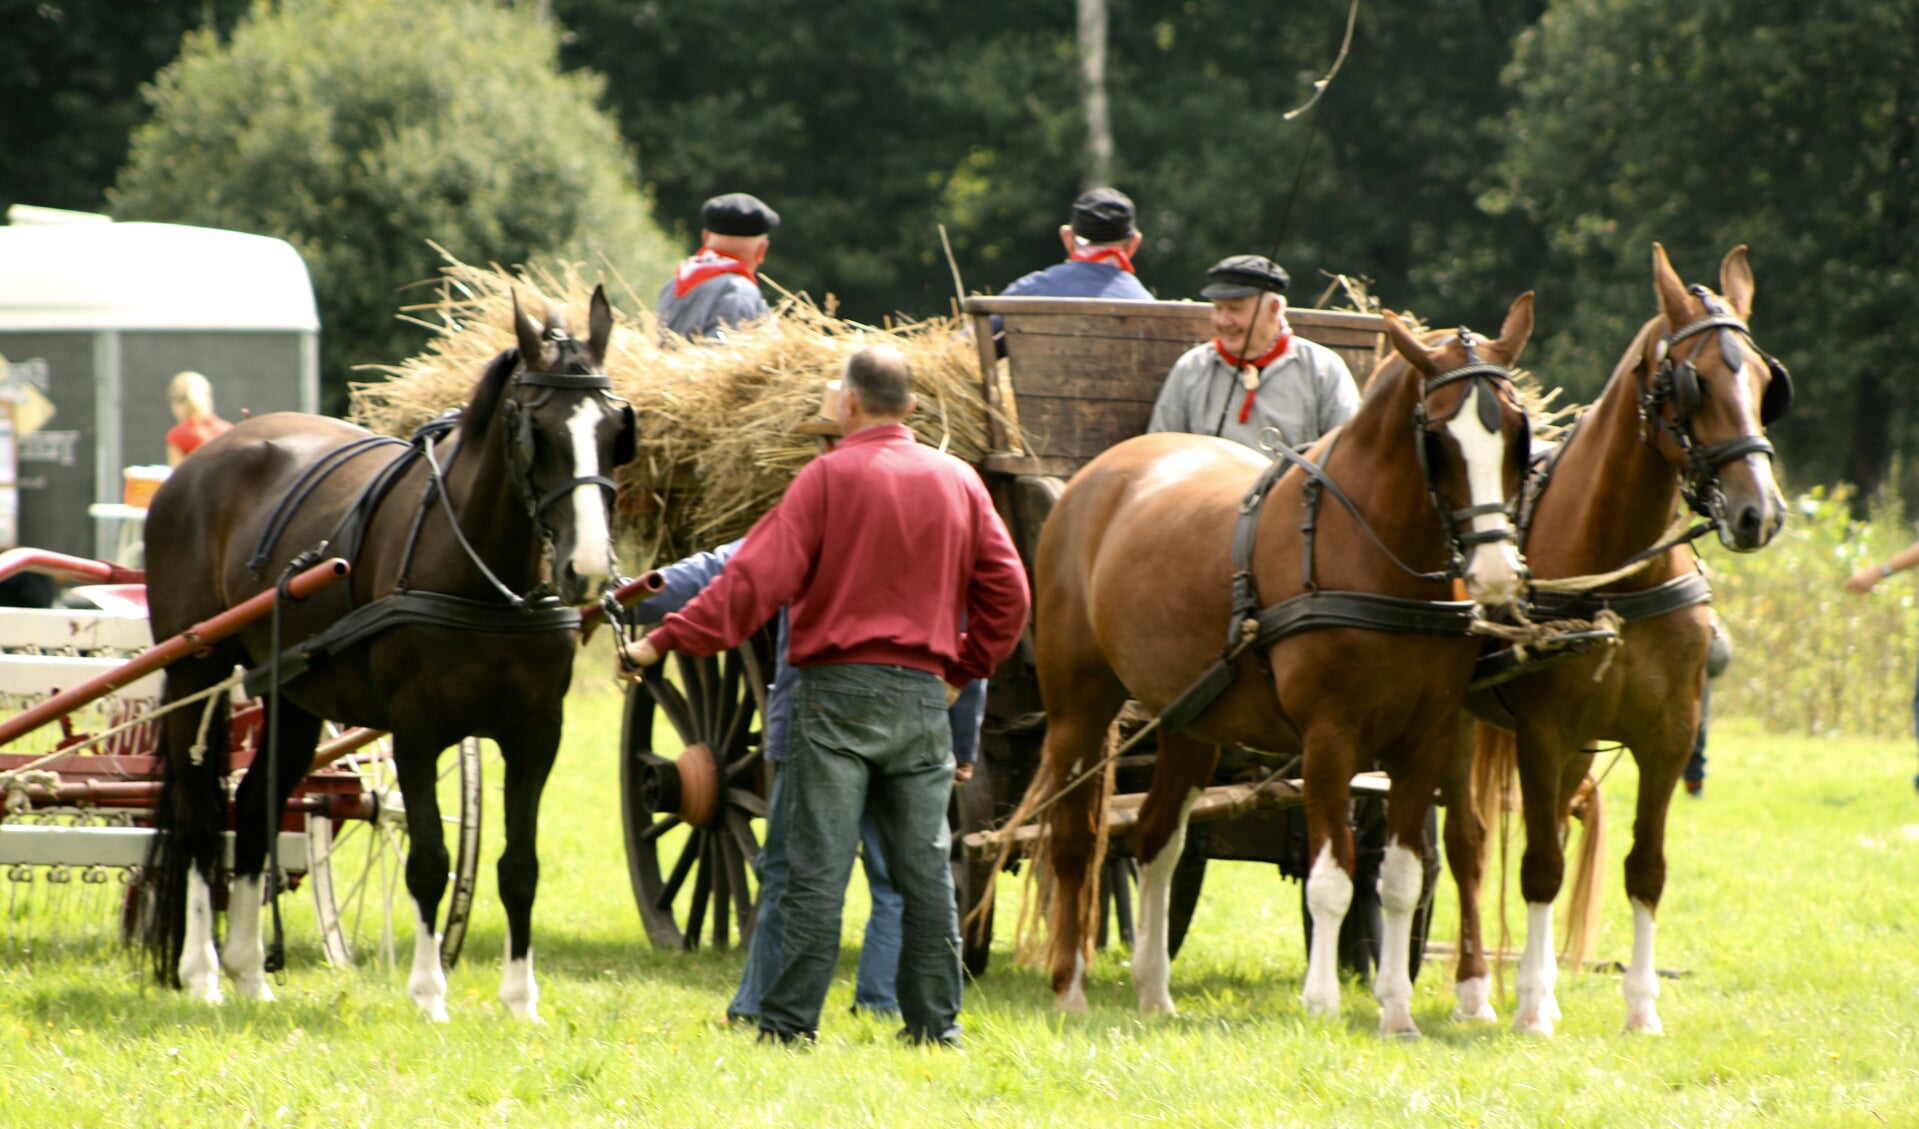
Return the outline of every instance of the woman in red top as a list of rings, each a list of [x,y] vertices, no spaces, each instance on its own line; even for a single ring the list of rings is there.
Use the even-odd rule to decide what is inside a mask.
[[[166,434],[168,467],[177,466],[185,457],[207,441],[230,429],[232,424],[217,416],[213,410],[211,387],[206,378],[197,372],[184,371],[175,375],[169,387],[169,400],[172,412],[178,422]]]

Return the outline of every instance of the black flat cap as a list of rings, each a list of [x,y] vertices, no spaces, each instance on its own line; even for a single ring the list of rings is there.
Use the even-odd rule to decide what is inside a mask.
[[[1290,280],[1286,270],[1262,256],[1246,254],[1227,257],[1209,269],[1207,275],[1210,281],[1201,291],[1202,297],[1209,299],[1226,299],[1244,297],[1263,292],[1281,293],[1286,289]]]
[[[780,224],[779,214],[755,197],[745,193],[732,193],[714,197],[706,201],[702,209],[702,227],[715,234],[734,236],[753,236],[766,235]]]
[[[1113,188],[1104,187],[1088,190],[1073,202],[1071,227],[1075,235],[1092,243],[1118,242],[1136,234],[1134,205],[1130,198]]]

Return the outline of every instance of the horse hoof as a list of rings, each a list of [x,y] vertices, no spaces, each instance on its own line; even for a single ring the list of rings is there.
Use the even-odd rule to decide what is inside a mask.
[[[1490,982],[1488,977],[1477,977],[1456,982],[1456,1005],[1451,1017],[1454,1022],[1497,1021],[1496,1013],[1490,1003]]]
[[[1394,1012],[1382,1011],[1380,1019],[1378,1035],[1384,1039],[1403,1041],[1416,1041],[1423,1037],[1408,1010],[1396,1008]]]
[[[235,985],[235,994],[237,998],[253,1002],[266,1003],[275,1002],[276,997],[269,983],[262,974],[237,978]]]
[[[1515,1017],[1514,1030],[1517,1034],[1551,1038],[1554,1034],[1554,1021],[1541,1010],[1535,1010],[1529,1013],[1523,1011]]]
[[[508,998],[503,996],[501,1001],[504,1005],[515,1018],[536,1025],[541,1022],[537,1007],[537,998],[527,999]]]
[[[413,996],[413,1000],[430,1022],[444,1024],[449,1022],[449,1017],[444,997],[429,997]]]
[[[213,1005],[221,1005],[224,1001],[217,977],[197,977],[184,982],[187,997],[195,1002]]]
[[[1451,1022],[1468,1023],[1488,1023],[1497,1022],[1498,1017],[1496,1012],[1488,1003],[1482,1002],[1476,1009],[1468,1010],[1462,1006],[1456,1006],[1450,1017]]]
[[[1663,1035],[1663,1025],[1656,1012],[1649,1011],[1643,1014],[1629,1014],[1625,1027],[1626,1033],[1650,1035]]]
[[[1332,1018],[1339,1013],[1340,1007],[1338,998],[1334,997],[1330,999],[1313,996],[1302,996],[1302,1003],[1310,1016],[1323,1019]]]
[[[1148,1018],[1156,1016],[1172,1017],[1177,1015],[1177,1008],[1169,996],[1164,996],[1154,999],[1141,999],[1139,1009],[1141,1016]]]
[[[1088,1010],[1088,1003],[1084,995],[1077,991],[1057,996],[1054,1003],[1054,1009],[1059,1012],[1074,1014],[1085,1014]]]

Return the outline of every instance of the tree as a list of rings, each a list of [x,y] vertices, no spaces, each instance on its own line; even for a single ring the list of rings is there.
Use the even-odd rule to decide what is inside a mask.
[[[230,30],[251,0],[141,0],[113,5],[70,0],[0,0],[0,104],[9,108],[0,118],[0,212],[15,202],[80,210],[99,210],[104,204],[106,190],[126,155],[129,135],[149,114],[139,88],[177,54],[183,33],[199,26]]]
[[[1664,242],[1684,277],[1714,284],[1718,258],[1734,244],[1749,243],[1760,292],[1753,325],[1759,341],[1798,370],[1800,403],[1774,434],[1788,470],[1801,482],[1846,478],[1862,488],[1862,503],[1884,480],[1892,452],[1911,441],[1919,395],[1911,374],[1910,313],[1919,294],[1912,261],[1915,196],[1919,196],[1919,6],[1908,0],[1840,0],[1814,8],[1772,0],[1702,0],[1682,6],[1647,0],[1561,0],[1523,40],[1509,75],[1518,93],[1501,190],[1510,206],[1537,220],[1546,234],[1553,291],[1540,296],[1545,356],[1555,364],[1603,378],[1633,330],[1649,314],[1649,243]]]
[[[424,331],[395,319],[411,284],[437,276],[433,240],[464,261],[516,263],[538,258],[599,259],[642,291],[667,276],[674,252],[648,218],[648,203],[635,186],[633,160],[611,119],[596,107],[602,82],[589,72],[557,73],[558,29],[535,13],[472,0],[427,5],[394,0],[285,0],[257,8],[224,44],[204,30],[188,36],[181,55],[151,86],[154,118],[134,136],[131,155],[110,198],[118,218],[159,220],[247,230],[285,238],[303,254],[313,278],[323,324],[322,374],[331,406],[343,405],[345,378],[354,363],[395,363],[419,349]]]

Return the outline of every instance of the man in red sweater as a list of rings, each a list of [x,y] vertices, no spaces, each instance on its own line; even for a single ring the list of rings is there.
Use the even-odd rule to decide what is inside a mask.
[[[946,705],[965,683],[988,675],[1016,646],[1030,603],[1023,565],[975,470],[918,442],[902,421],[914,408],[909,364],[895,348],[874,346],[848,358],[839,415],[844,441],[801,471],[778,506],[759,521],[715,583],[632,648],[627,657],[645,666],[669,650],[707,656],[735,646],[789,603],[789,659],[797,670],[779,811],[786,828],[791,879],[779,905],[787,926],[779,973],[761,1001],[761,1039],[813,1040],[837,960],[844,895],[857,847],[862,812],[870,809],[905,905],[898,985],[905,1038],[956,1046],[962,982],[946,813],[954,770]]]

